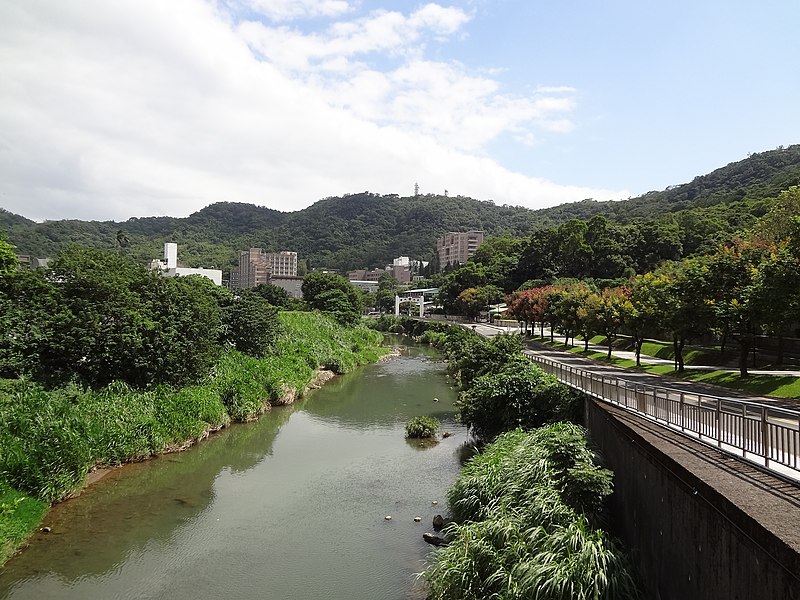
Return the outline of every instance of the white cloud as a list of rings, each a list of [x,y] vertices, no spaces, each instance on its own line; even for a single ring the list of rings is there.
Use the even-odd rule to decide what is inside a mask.
[[[527,99],[501,95],[496,80],[470,75],[462,65],[423,60],[392,35],[413,19],[417,38],[456,31],[463,17],[430,4],[407,16],[385,12],[313,35],[249,24],[237,27],[222,7],[199,0],[139,0],[132,2],[28,0],[0,5],[0,106],[0,206],[31,218],[125,219],[130,216],[186,215],[216,201],[252,202],[283,210],[298,210],[321,198],[356,191],[410,194],[415,180],[431,193],[443,191],[535,207],[588,197],[625,197],[626,193],[565,187],[509,172],[488,157],[469,154],[503,132],[530,133],[531,128],[567,128],[574,100],[571,90],[537,92]],[[354,60],[366,53],[406,50],[409,57],[386,71]],[[273,49],[282,44],[300,51],[303,60],[297,65]],[[260,56],[253,55],[253,30],[261,36]]]
[[[245,8],[264,16],[275,21],[285,21],[299,18],[330,17],[340,16],[351,10],[350,4],[344,0],[230,0],[226,4],[233,8]]]

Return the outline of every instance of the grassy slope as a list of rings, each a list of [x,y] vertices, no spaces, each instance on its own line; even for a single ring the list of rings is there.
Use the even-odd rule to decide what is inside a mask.
[[[641,367],[636,368],[635,361],[612,356],[609,362],[606,351],[594,351],[584,352],[582,343],[577,341],[574,347],[567,348],[561,343],[551,344],[555,347],[566,350],[592,360],[609,363],[618,366],[670,377],[716,385],[755,395],[766,395],[784,398],[800,398],[800,378],[789,375],[751,375],[746,378],[741,378],[738,373],[729,370],[697,371],[689,369],[680,374],[676,373],[671,365],[650,365],[643,363]],[[712,349],[687,347],[684,356],[686,365],[717,365],[718,356]],[[671,344],[652,342],[646,342],[642,348],[642,355],[672,360],[673,354]],[[589,341],[598,344],[605,344],[605,337],[597,336]]]
[[[41,521],[49,502],[57,502],[82,486],[87,472],[95,466],[118,464],[185,447],[233,421],[246,421],[256,418],[274,404],[283,403],[286,397],[301,397],[320,366],[343,374],[358,365],[373,362],[388,350],[380,347],[382,334],[364,327],[344,328],[319,313],[284,312],[278,314],[284,329],[273,355],[259,360],[234,351],[227,352],[206,384],[175,390],[163,388],[147,391],[132,390],[124,385],[114,384],[98,392],[70,387],[49,392],[30,382],[5,381],[0,387],[0,420],[6,425],[0,432],[0,565],[31,535]]]

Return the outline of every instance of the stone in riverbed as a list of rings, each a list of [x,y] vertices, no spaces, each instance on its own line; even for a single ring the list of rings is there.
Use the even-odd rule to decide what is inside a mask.
[[[448,544],[448,540],[445,539],[433,533],[425,532],[423,535],[423,540],[432,545],[439,546],[443,546]]]

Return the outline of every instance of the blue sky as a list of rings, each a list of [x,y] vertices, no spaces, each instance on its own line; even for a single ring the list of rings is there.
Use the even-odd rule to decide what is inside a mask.
[[[752,153],[800,142],[798,57],[800,4],[793,0],[752,2],[709,0],[659,2],[639,0],[455,0],[451,2],[389,2],[346,0],[81,0],[28,0],[0,3],[0,207],[36,220],[70,218],[106,220],[155,215],[185,216],[215,201],[248,202],[286,211],[302,209],[323,197],[365,191],[410,195],[417,181],[422,193],[448,193],[537,209],[583,198],[620,199],[679,184]]]

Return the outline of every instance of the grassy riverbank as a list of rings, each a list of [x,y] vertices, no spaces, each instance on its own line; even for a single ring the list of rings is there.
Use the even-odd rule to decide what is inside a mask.
[[[365,327],[343,327],[324,315],[307,312],[283,312],[278,314],[283,331],[272,354],[259,359],[228,349],[203,384],[174,390],[163,385],[150,390],[136,390],[116,382],[97,392],[73,385],[51,390],[29,381],[9,380],[0,381],[0,421],[5,425],[0,432],[0,561],[1,565],[39,525],[49,503],[60,501],[81,488],[89,471],[97,467],[112,466],[186,448],[227,424],[255,419],[274,405],[289,403],[302,396],[321,368],[344,374],[358,365],[376,361],[388,349],[380,347],[381,334]]]

